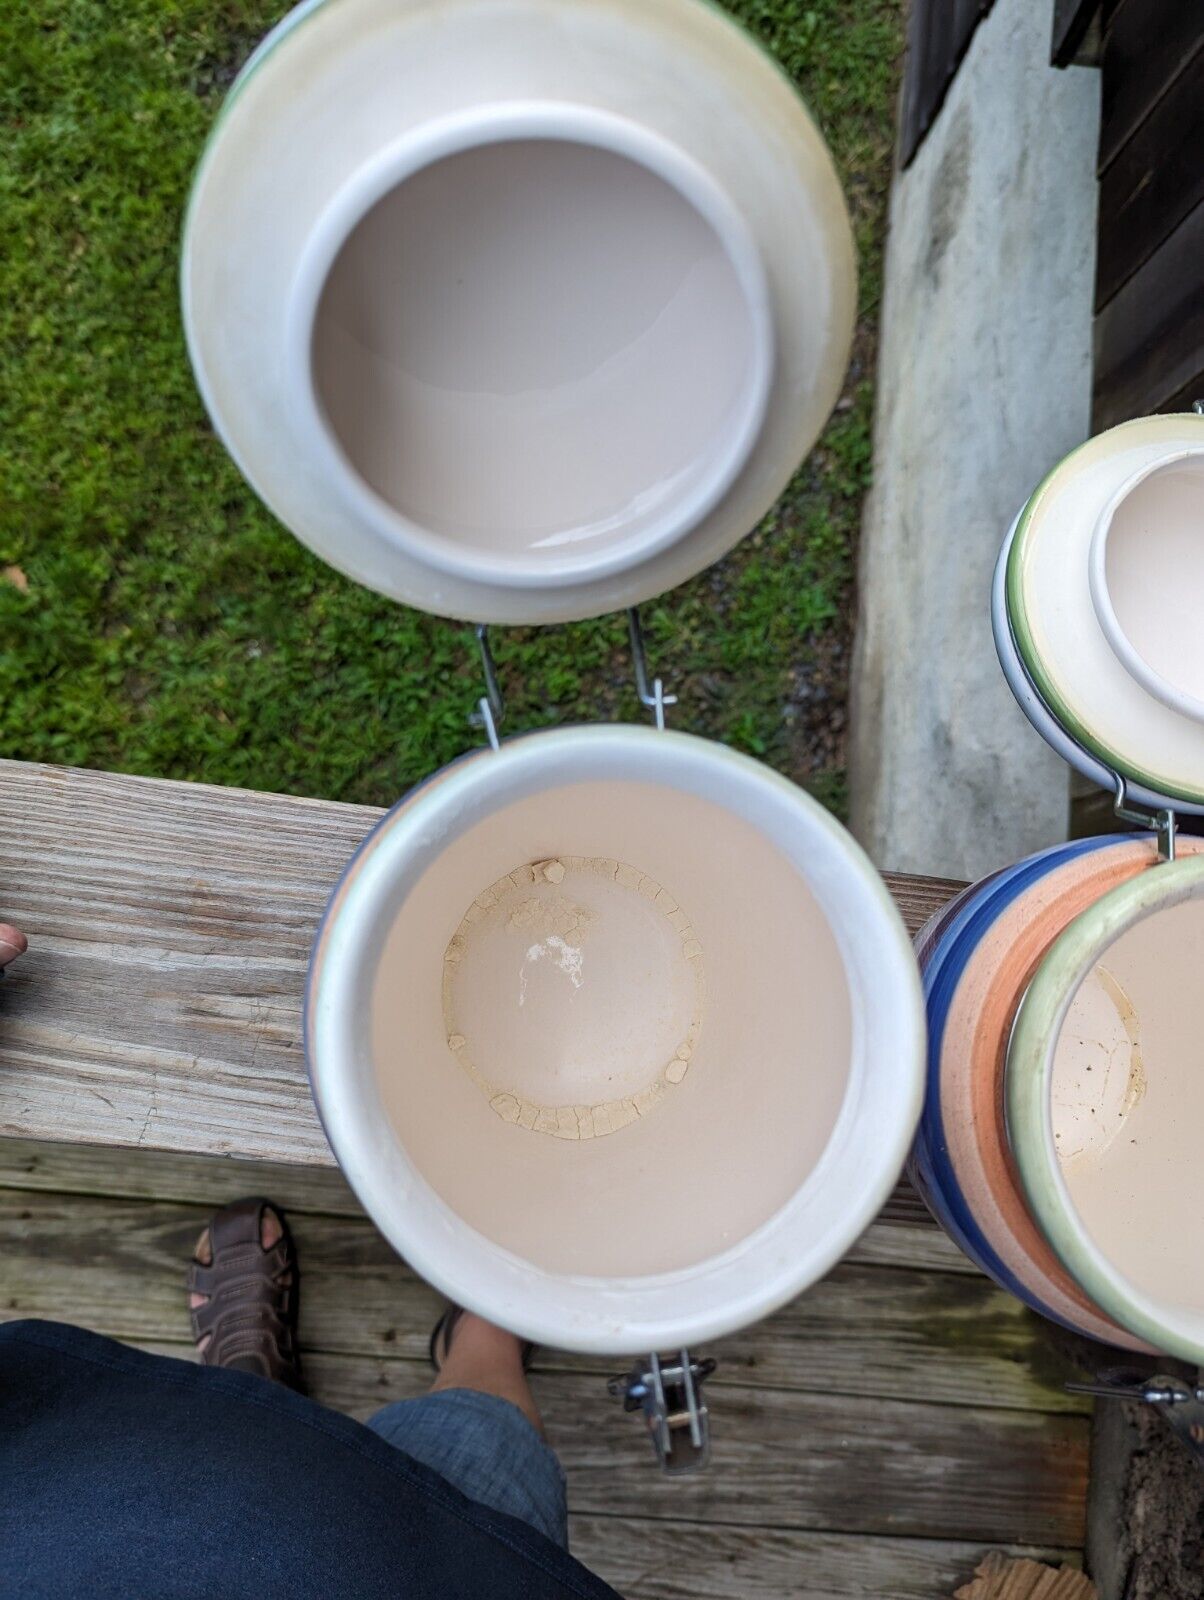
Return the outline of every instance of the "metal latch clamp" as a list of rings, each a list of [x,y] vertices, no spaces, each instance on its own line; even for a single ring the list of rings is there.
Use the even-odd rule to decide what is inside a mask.
[[[1093,1382],[1071,1382],[1064,1385],[1069,1392],[1088,1394],[1102,1398],[1137,1400],[1153,1406],[1166,1420],[1172,1430],[1192,1455],[1200,1467],[1204,1468],[1204,1378],[1198,1377],[1194,1384],[1177,1377],[1159,1374],[1139,1381],[1102,1376]]]
[[[626,1412],[642,1411],[655,1452],[666,1474],[679,1475],[703,1469],[709,1458],[709,1430],[708,1409],[701,1396],[701,1384],[716,1368],[714,1359],[694,1360],[685,1348],[672,1357],[660,1358],[656,1353],[641,1359],[627,1376],[610,1379],[608,1388],[613,1397],[622,1397]]]

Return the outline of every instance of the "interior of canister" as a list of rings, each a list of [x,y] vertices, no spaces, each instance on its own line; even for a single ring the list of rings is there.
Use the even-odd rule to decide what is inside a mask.
[[[1204,1278],[1190,1266],[1190,1243],[1204,1208],[1204,1162],[1201,1158],[1200,1085],[1204,1046],[1204,899],[1195,898],[1147,915],[1110,944],[1076,992],[1056,1043],[1051,1084],[1053,1132],[1063,1178],[1083,1227],[1098,1252],[1136,1291],[1134,1298],[1159,1317],[1204,1342]]]
[[[537,137],[471,145],[423,165],[380,195],[354,225],[332,261],[317,303],[311,342],[312,383],[321,415],[353,472],[406,535],[429,538],[432,553],[465,570],[539,583],[637,559],[688,530],[732,481],[754,439],[769,382],[764,311],[752,302],[746,272],[713,222],[679,187],[632,155],[573,138]]]
[[[751,824],[708,800],[651,782],[582,780],[510,802],[451,838],[405,898],[384,943],[373,985],[371,1040],[382,1104],[409,1159],[455,1216],[497,1245],[551,1273],[619,1278],[673,1272],[721,1255],[775,1215],[812,1173],[834,1128],[848,1081],[852,1038],[850,993],[837,944],[820,906],[793,864]]]
[[[1175,459],[1142,475],[1122,494],[1112,508],[1107,528],[1104,563],[1107,597],[1124,642],[1146,670],[1145,683],[1176,707],[1204,720],[1204,502],[1204,456],[1204,452]]]

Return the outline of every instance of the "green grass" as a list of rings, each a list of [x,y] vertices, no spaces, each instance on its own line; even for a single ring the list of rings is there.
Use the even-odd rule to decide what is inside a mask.
[[[192,168],[231,75],[283,7],[249,0],[49,0],[34,8],[0,0],[0,713],[0,755],[382,803],[477,740],[465,721],[480,689],[471,630],[393,606],[329,571],[282,530],[246,488],[207,424],[186,361],[176,304],[177,233]],[[840,410],[774,512],[729,559],[644,610],[652,663],[682,698],[672,722],[761,755],[843,808],[843,716],[855,539],[869,474],[873,348],[901,25],[899,0],[734,0],[730,6],[796,78],[833,148],[854,216],[861,263],[861,314],[854,361]],[[562,628],[495,630],[495,644],[509,699],[508,728],[635,714],[622,617]]]

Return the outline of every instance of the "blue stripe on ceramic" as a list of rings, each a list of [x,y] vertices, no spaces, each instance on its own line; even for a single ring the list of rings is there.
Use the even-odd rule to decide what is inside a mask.
[[[971,898],[977,896],[996,880],[1004,869],[997,870],[963,889],[934,914],[915,936],[913,943],[918,964],[922,974],[927,968],[950,922],[964,908]]]
[[[1070,1326],[1024,1288],[999,1258],[982,1233],[967,1202],[949,1158],[940,1107],[940,1062],[946,1018],[957,986],[975,950],[998,916],[1020,895],[1058,866],[1118,842],[1114,835],[1058,845],[1030,857],[983,883],[982,892],[971,897],[944,931],[925,968],[924,986],[929,1025],[928,1071],[925,1104],[912,1161],[922,1192],[931,1209],[965,1254],[1001,1286],[1048,1319]]]
[[[1012,869],[1004,867],[962,889],[925,927],[917,938],[917,955],[927,1005],[929,969],[938,958],[944,959],[951,930],[955,924],[962,927],[972,905],[977,904],[997,880]],[[907,1168],[909,1178],[938,1222],[967,1256],[978,1264],[973,1246],[961,1230],[949,1208],[935,1175],[923,1119],[917,1129]],[[926,1086],[926,1106],[931,1093]]]

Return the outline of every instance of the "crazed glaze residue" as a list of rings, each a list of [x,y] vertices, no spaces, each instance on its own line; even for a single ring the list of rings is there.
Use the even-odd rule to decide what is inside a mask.
[[[1097,964],[1088,979],[1109,1001],[1115,1015],[1106,1026],[1098,1025],[1091,1033],[1073,1038],[1075,1064],[1066,1076],[1055,1076],[1055,1142],[1062,1165],[1067,1166],[1086,1155],[1099,1156],[1114,1141],[1129,1115],[1144,1096],[1147,1085],[1137,1013],[1133,1003],[1113,974],[1101,964]]]
[[[685,1080],[701,1031],[703,992],[702,947],[689,920],[669,894],[646,874],[617,860],[569,856],[524,864],[477,896],[449,943],[444,957],[443,1008],[449,1049],[501,1119],[527,1130],[569,1140],[588,1140],[617,1132],[653,1111],[669,1089]],[[650,1081],[628,1094],[590,1104],[538,1104],[511,1085],[495,1083],[480,1070],[458,1012],[457,983],[472,941],[488,933],[524,940],[524,952],[518,968],[517,1006],[525,1008],[532,969],[541,965],[563,975],[573,993],[585,985],[596,913],[572,898],[572,882],[583,875],[608,880],[652,903],[665,917],[679,947],[686,981],[693,992],[689,1021],[679,1042]]]
[[[1128,1076],[1122,1099],[1121,1116],[1126,1116],[1140,1101],[1146,1092],[1147,1082],[1142,1055],[1137,1014],[1133,1004],[1116,979],[1101,963],[1095,967],[1095,974],[1114,1005],[1129,1042]],[[1110,1056],[1108,1069],[1110,1073],[1115,1063],[1115,1049]]]

